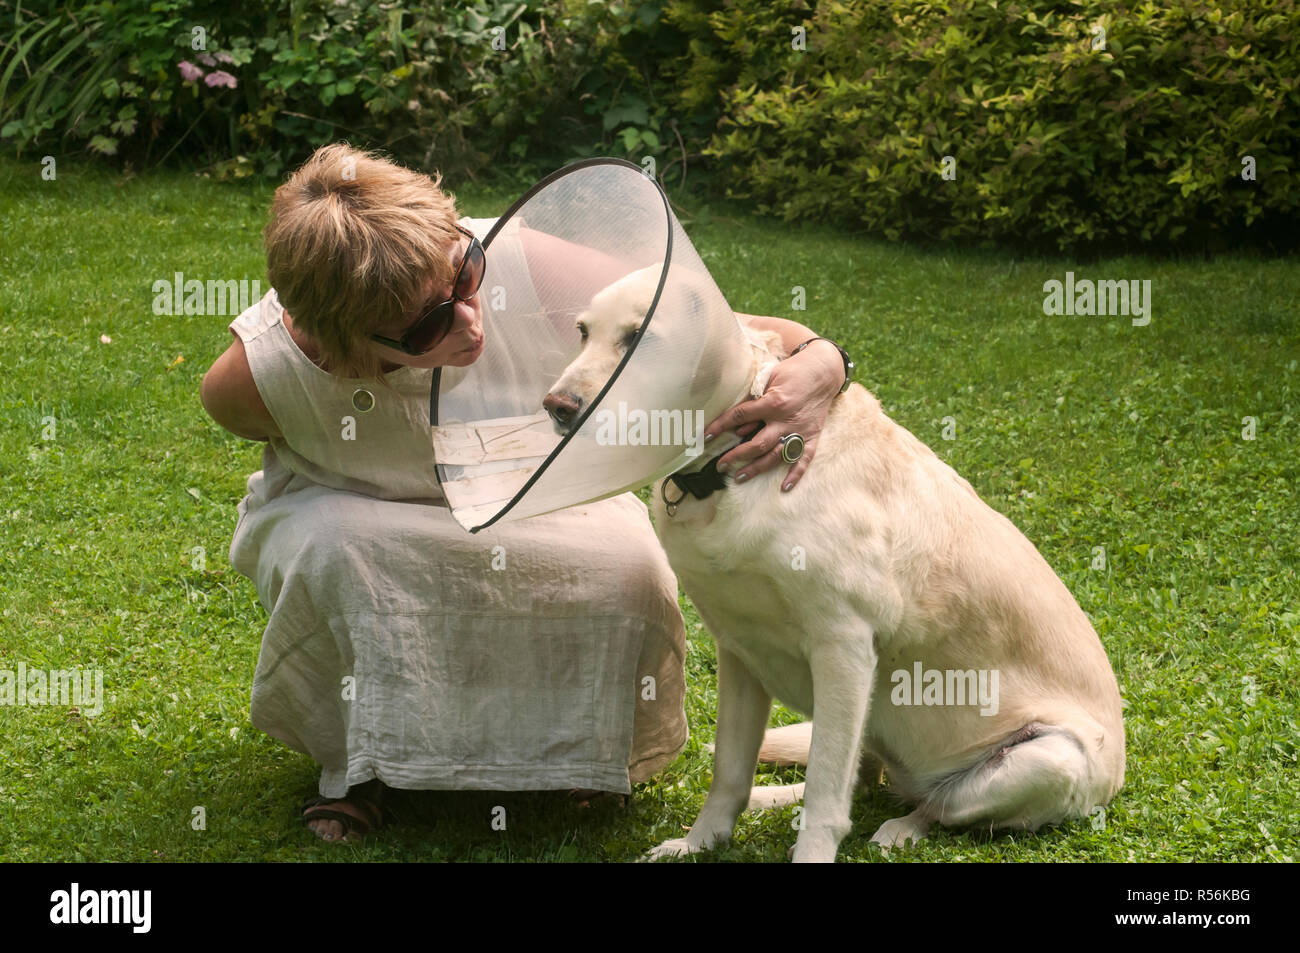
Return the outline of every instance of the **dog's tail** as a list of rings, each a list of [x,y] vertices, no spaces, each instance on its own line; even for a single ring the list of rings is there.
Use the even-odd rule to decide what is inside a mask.
[[[756,786],[752,788],[746,810],[765,810],[797,803],[803,799],[805,784],[801,782],[793,785],[772,785]]]
[[[808,765],[813,723],[806,722],[767,730],[758,757],[758,762],[782,765]],[[805,783],[788,785],[756,786],[752,788],[746,810],[762,810],[780,807],[799,802],[803,798]],[[706,748],[711,754],[714,749],[713,744],[706,744]]]
[[[759,763],[769,763],[779,765],[808,765],[813,724],[811,721],[783,727],[767,729],[757,759]],[[704,747],[711,755],[714,751],[714,743],[706,743]]]
[[[765,734],[758,758],[760,762],[781,765],[808,765],[813,722],[806,722],[769,730]],[[757,786],[751,789],[747,810],[763,810],[786,806],[801,801],[804,795],[804,782],[790,785],[770,786]]]
[[[758,762],[782,765],[808,765],[813,725],[811,721],[783,727],[766,730],[758,756]]]

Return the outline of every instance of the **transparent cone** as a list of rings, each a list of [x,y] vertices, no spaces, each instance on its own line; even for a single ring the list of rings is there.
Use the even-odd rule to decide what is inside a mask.
[[[435,372],[430,412],[436,473],[454,518],[472,533],[496,522],[521,519],[637,489],[695,462],[703,451],[703,426],[744,397],[752,370],[752,353],[744,331],[674,216],[661,188],[636,166],[618,159],[597,159],[565,167],[534,187],[500,219],[485,241],[488,268],[480,292],[486,341],[480,358],[467,368],[445,367]]]

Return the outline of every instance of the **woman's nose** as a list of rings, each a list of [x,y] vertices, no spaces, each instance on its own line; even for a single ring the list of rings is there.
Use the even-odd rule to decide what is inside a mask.
[[[455,321],[452,330],[459,330],[473,326],[477,321],[480,314],[479,299],[477,295],[469,302],[457,301],[455,305]]]

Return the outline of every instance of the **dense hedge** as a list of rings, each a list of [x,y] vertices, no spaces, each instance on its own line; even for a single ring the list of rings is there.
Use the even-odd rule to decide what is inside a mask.
[[[812,217],[857,223],[890,236],[910,235],[1079,246],[1233,232],[1264,218],[1296,228],[1300,203],[1295,160],[1300,147],[1300,24],[1292,1],[1136,4],[1089,0],[1066,3],[918,2],[914,0],[844,0],[819,3],[713,4],[708,47],[697,41],[700,84],[718,84],[717,64],[732,64],[719,109],[724,118],[708,152],[726,163],[734,192],[790,219]],[[682,23],[698,15],[699,2],[673,4]],[[1254,157],[1256,180],[1243,182],[1243,157]],[[792,48],[795,27],[806,30],[806,51]],[[941,175],[944,156],[955,159],[955,178]]]
[[[634,156],[659,145],[636,106],[644,97],[630,86],[612,48],[629,13],[619,5],[568,0],[532,5],[504,0],[469,3],[429,0],[418,5],[366,0],[302,0],[291,5],[271,0],[249,0],[230,6],[209,0],[109,0],[86,3],[3,0],[0,4],[0,134],[22,150],[88,150],[138,164],[151,164],[170,153],[213,162],[221,175],[277,174],[323,142],[341,138],[384,149],[408,161],[468,176],[494,164],[558,161],[616,146]]]
[[[458,176],[505,168],[530,176],[585,154],[652,155],[675,186],[686,168],[714,173],[709,184],[789,219],[830,219],[889,235],[1079,247],[1300,230],[1295,161],[1300,141],[1300,21],[1293,0],[1142,4],[1106,0],[925,2],[913,0],[571,0],[402,3],[251,0],[229,8],[202,0],[125,0],[76,4],[0,0],[0,135],[24,150],[88,149],[145,165],[171,154],[206,162],[220,174],[279,173],[322,142],[343,137]],[[194,50],[194,27],[205,29],[206,50]],[[1257,178],[1242,180],[1244,157],[1252,158]]]

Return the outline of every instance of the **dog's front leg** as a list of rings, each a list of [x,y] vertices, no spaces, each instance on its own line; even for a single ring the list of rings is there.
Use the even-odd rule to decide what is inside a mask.
[[[696,852],[729,840],[737,818],[747,804],[753,784],[758,755],[770,714],[771,698],[759,681],[737,656],[718,644],[718,720],[714,759],[714,772],[709,792],[700,814],[686,837],[668,841],[651,850],[650,859]]]
[[[859,770],[863,738],[869,713],[876,658],[871,628],[861,623],[862,630],[829,635],[813,648],[811,661],[814,700],[813,729],[806,780],[804,813],[792,857],[795,862],[833,862],[840,842],[851,828],[850,811]]]

